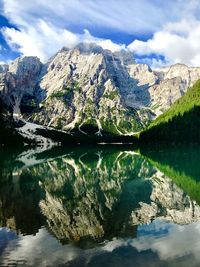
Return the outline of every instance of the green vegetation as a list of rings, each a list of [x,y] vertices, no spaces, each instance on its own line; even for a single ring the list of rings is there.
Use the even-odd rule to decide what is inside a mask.
[[[142,123],[141,125],[140,120],[137,113],[134,109],[130,108],[129,109],[121,112],[121,119],[118,126],[119,130],[123,133],[132,132],[140,131],[142,128]]]
[[[197,145],[185,146],[181,146],[168,148],[166,147],[161,150],[156,149],[151,150],[146,148],[141,148],[141,154],[147,157],[146,158],[152,165],[156,167],[168,177],[174,181],[178,187],[182,188],[192,199],[197,201],[198,204],[200,204],[200,176],[199,178],[200,168],[199,162],[200,158],[200,147]]]
[[[72,80],[72,81],[65,85],[64,85],[62,90],[55,92],[51,94],[50,98],[62,98],[67,96],[68,94],[69,93],[75,91],[79,91],[80,89],[78,82],[74,80]]]
[[[38,106],[37,103],[36,98],[35,100],[34,96],[27,94],[25,94],[22,98],[20,105],[20,109],[22,114],[27,115],[31,114],[37,107]]]
[[[85,103],[84,112],[86,114],[91,116],[91,117],[95,115],[96,115],[97,112],[95,104],[91,98],[87,98]]]
[[[106,119],[106,117],[103,121],[102,119],[100,120],[102,127],[104,130],[105,131],[111,133],[109,134],[119,135],[119,131],[118,133],[117,129],[115,125],[116,125],[116,118],[112,117],[114,118],[111,120]]]
[[[122,120],[124,121],[120,121],[118,125],[118,129],[123,133],[128,133],[126,132],[131,130],[133,126],[131,122],[127,120]]]
[[[190,88],[184,96],[176,101],[169,110],[157,118],[152,124],[152,126],[160,123],[167,122],[172,119],[172,117],[179,115],[183,115],[185,112],[189,111],[196,106],[200,106],[200,80],[198,80],[192,88]]]
[[[61,98],[65,96],[68,92],[69,91],[65,89],[65,90],[60,91],[52,93],[50,97],[51,98],[55,98],[53,97],[57,98]]]
[[[32,108],[36,108],[37,107],[36,100],[34,99],[29,99],[26,103],[26,105],[32,107]]]
[[[108,92],[103,95],[104,97],[109,99],[112,100],[113,100],[120,95],[118,93],[117,91],[111,91],[113,92]]]
[[[141,130],[142,126],[139,122],[139,119],[137,114],[134,110],[128,109],[130,110],[123,109],[119,110],[116,112],[115,107],[114,107],[110,109],[112,116],[110,119],[105,117],[103,118],[101,118],[101,124],[104,130],[113,134],[117,134],[118,136],[120,131],[122,134],[126,134],[130,132],[135,132]]]
[[[58,129],[62,129],[63,124],[62,121],[62,117],[58,117],[56,123],[57,123],[55,128]]]
[[[154,143],[177,142],[182,143],[187,142],[199,142],[200,138],[200,80],[198,80],[193,87],[189,89],[187,93],[181,98],[175,102],[169,110],[160,116],[154,121],[150,125],[147,129],[140,134],[140,138],[141,142],[148,143],[152,142]]]
[[[130,132],[135,132],[141,130],[141,126],[134,117],[132,118],[124,118],[122,121],[121,119],[117,127],[121,132],[125,134],[125,133]]]

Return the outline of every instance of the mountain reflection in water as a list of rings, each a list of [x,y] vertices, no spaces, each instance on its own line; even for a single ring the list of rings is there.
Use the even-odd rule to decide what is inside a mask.
[[[183,148],[161,151],[141,151],[141,153],[130,150],[130,147],[114,147],[101,146],[94,148],[80,148],[62,150],[58,148],[40,153],[31,151],[1,153],[0,158],[0,252],[1,256],[0,260],[1,266],[8,266],[14,264],[36,266],[104,266],[189,266],[199,266],[200,260],[199,252],[200,248],[200,209],[198,196],[199,184],[197,175],[199,166],[195,170],[189,172],[189,166],[200,159],[198,149],[192,148],[183,153]]]

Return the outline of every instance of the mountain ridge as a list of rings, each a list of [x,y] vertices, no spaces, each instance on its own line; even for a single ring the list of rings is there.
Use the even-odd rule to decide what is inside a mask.
[[[106,132],[115,135],[132,135],[142,130],[148,126],[151,121],[164,112],[178,99],[185,94],[187,90],[194,82],[200,78],[200,68],[192,68],[182,64],[177,64],[165,69],[160,69],[153,70],[148,66],[144,64],[137,64],[134,59],[134,55],[130,51],[112,52],[104,49],[93,43],[82,43],[71,49],[64,47],[60,50],[43,65],[37,57],[26,57],[18,58],[8,66],[0,67],[0,97],[6,105],[15,118],[27,120],[46,127],[46,126],[65,131],[72,134],[75,131],[87,135],[91,132],[97,136],[101,136]]]

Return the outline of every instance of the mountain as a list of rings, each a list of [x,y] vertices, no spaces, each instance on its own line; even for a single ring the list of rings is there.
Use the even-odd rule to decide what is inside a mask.
[[[178,99],[185,94],[188,88],[194,84],[194,82],[200,78],[200,68],[190,68],[185,65],[177,64],[167,68],[153,70],[148,66],[144,64],[136,64],[134,60],[134,55],[130,52],[125,50],[113,53],[109,50],[105,50],[93,43],[82,43],[71,49],[63,48],[59,51],[43,65],[37,57],[26,57],[18,58],[9,65],[4,65],[0,67],[0,98],[15,119],[21,119],[44,126],[53,129],[64,131],[71,135],[82,136],[86,138],[89,135],[95,136],[98,141],[104,136],[108,134],[112,136],[123,136],[132,135],[144,129],[153,120],[165,111]],[[24,129],[17,129],[21,133]]]
[[[164,113],[151,123],[149,127],[144,131],[140,134],[140,138],[141,142],[150,142],[155,143],[155,142],[159,143],[161,142],[165,143],[170,142],[182,143],[195,142],[199,142],[200,136],[200,80],[198,80],[192,88],[190,88],[184,96],[176,101],[169,110]]]
[[[139,115],[135,109],[127,107],[125,103],[126,91],[130,91],[132,81],[128,74],[125,64],[129,64],[133,58],[131,54],[129,55],[130,59],[127,59],[127,52],[124,60],[123,54],[115,54],[105,50],[95,45],[85,45],[81,44],[72,50],[63,49],[55,55],[55,57],[45,66],[45,70],[39,85],[39,93],[41,97],[40,109],[33,116],[33,120],[40,124],[51,126],[55,128],[70,131],[76,129],[83,133],[91,130],[91,125],[95,133],[100,135],[103,130],[111,132],[114,134],[125,134],[142,129],[142,124]]]

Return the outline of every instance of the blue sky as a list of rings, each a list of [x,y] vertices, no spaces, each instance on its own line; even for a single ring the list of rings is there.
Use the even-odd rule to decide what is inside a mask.
[[[200,4],[200,0],[170,0],[166,1],[160,0],[59,0],[47,0],[43,1],[39,0],[30,1],[24,0],[0,0],[0,62],[8,62],[21,55],[30,56],[37,56],[44,62],[55,53],[63,46],[73,47],[79,42],[95,42],[105,48],[114,51],[125,49],[132,51],[135,55],[136,61],[141,63],[145,63],[154,67],[163,66],[180,62],[193,66],[200,66],[200,17],[199,19]]]

